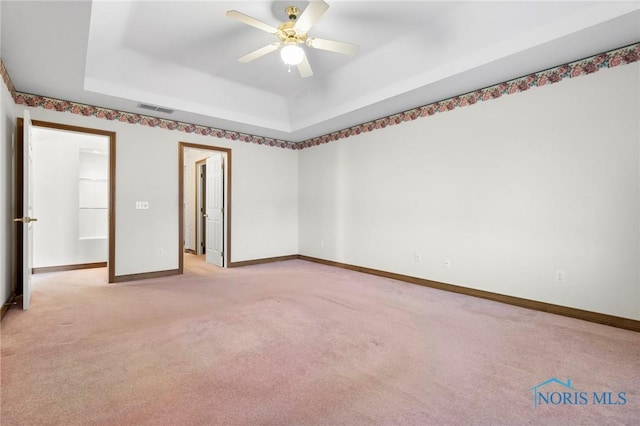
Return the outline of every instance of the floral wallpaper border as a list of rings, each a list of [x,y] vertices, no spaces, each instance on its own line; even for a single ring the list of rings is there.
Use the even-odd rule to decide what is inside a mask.
[[[56,99],[47,97],[18,92],[14,99],[16,104],[42,108],[62,112],[69,112],[76,114],[132,124],[138,124],[149,127],[165,129],[232,140],[269,146],[292,149],[298,149],[297,143],[254,135],[177,121],[164,119],[145,115],[127,112]]]
[[[400,113],[385,117],[298,143],[300,149],[311,147],[346,138],[352,136],[423,117],[427,117],[478,103],[498,98],[505,95],[526,91],[532,88],[553,84],[568,78],[573,78],[593,73],[605,68],[611,68],[635,62],[640,59],[640,43],[631,45],[604,53],[515,79],[472,92],[419,107]]]
[[[5,84],[15,102],[17,95],[17,93],[14,87],[11,79],[8,73],[2,60],[0,58],[0,73]]]
[[[422,106],[300,142],[293,142],[187,123],[67,101],[41,96],[17,92],[4,65],[0,58],[0,70],[4,81],[16,104],[42,108],[110,120],[166,129],[239,141],[243,142],[289,149],[303,149],[312,147],[420,118],[426,117],[498,98],[502,96],[526,91],[532,88],[553,84],[568,78],[573,78],[594,73],[605,68],[611,68],[640,61],[640,42],[631,45],[511,80],[461,95]]]

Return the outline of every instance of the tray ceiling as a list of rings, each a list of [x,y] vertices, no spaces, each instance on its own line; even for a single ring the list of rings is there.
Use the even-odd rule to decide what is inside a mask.
[[[309,33],[314,36],[360,44],[359,54],[351,56],[306,49],[315,76],[303,80],[294,68],[290,73],[275,52],[248,64],[236,62],[238,57],[276,40],[274,36],[225,17],[226,10],[235,9],[273,25],[287,20],[283,9],[290,4],[305,9],[307,1],[192,1],[2,2],[2,59],[18,91],[144,114],[150,113],[137,105],[144,103],[176,110],[173,114],[151,113],[155,116],[292,141],[299,141],[527,74],[640,40],[640,2],[525,2],[328,1],[330,8]]]

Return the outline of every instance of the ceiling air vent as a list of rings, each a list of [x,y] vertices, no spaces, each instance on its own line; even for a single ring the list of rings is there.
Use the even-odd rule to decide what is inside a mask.
[[[140,108],[152,111],[168,114],[173,114],[174,110],[162,107],[145,104],[142,103],[138,104],[139,109]]]

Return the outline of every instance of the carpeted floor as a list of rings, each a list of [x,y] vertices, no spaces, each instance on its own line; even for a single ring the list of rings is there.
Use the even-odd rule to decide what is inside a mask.
[[[255,424],[259,425],[596,424],[640,424],[640,333],[632,332],[297,260],[227,270],[211,267],[188,255],[186,275],[107,286],[105,269],[98,269],[36,275],[30,311],[10,310],[2,322],[1,419],[2,426],[46,424],[119,425]],[[534,406],[534,386],[554,377],[572,387],[553,382],[536,389],[550,400]]]

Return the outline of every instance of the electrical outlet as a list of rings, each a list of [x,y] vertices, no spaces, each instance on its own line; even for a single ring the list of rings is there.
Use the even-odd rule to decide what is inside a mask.
[[[417,262],[421,262],[421,257],[422,257],[421,253],[417,252],[415,252],[414,255],[414,261]]]
[[[163,255],[163,249],[159,248],[157,251],[157,255],[160,257],[164,256]]]
[[[565,276],[565,272],[561,270],[557,270],[556,273],[556,282],[559,283],[564,283],[566,278]]]
[[[445,266],[449,268],[452,266],[452,263],[450,258],[445,258],[444,263]]]
[[[325,247],[325,243],[324,240],[322,240],[321,239],[320,244],[323,249]]]
[[[136,209],[149,209],[149,202],[147,201],[136,201]]]

